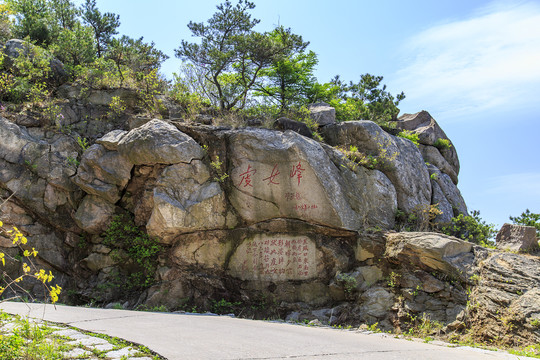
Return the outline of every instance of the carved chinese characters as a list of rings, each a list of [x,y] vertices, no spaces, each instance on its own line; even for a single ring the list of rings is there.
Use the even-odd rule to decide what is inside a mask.
[[[324,223],[332,220],[334,210],[328,202],[325,192],[320,183],[318,178],[307,161],[300,159],[291,161],[277,161],[269,164],[255,161],[244,160],[232,170],[231,179],[235,187],[235,195],[232,202],[245,219],[256,221],[279,217],[289,217]]]
[[[229,143],[227,170],[229,187],[226,189],[228,198],[236,213],[244,222],[253,223],[280,218],[295,219],[331,227],[358,230],[362,225],[362,216],[351,207],[351,199],[355,201],[354,194],[362,194],[369,183],[365,178],[368,174],[360,181],[355,178],[351,179],[345,184],[340,165],[331,160],[324,146],[317,142],[291,131],[279,132],[263,129],[248,129],[231,132],[227,138]],[[356,207],[364,213],[364,200]],[[379,190],[371,188],[370,192]]]
[[[292,280],[305,280],[315,277],[317,273],[318,257],[318,252],[314,242],[306,236],[276,235],[273,236],[260,234],[251,239],[246,240],[240,245],[231,259],[230,266],[230,270],[233,276],[238,277],[244,280],[262,280],[269,281]]]

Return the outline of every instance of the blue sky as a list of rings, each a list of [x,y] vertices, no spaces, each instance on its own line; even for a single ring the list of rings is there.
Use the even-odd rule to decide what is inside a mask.
[[[312,43],[309,48],[318,54],[319,64],[316,75],[321,83],[328,81],[337,73],[345,80],[358,81],[361,74],[368,73],[384,76],[384,81],[393,94],[404,91],[407,97],[400,105],[402,114],[427,110],[438,122],[456,146],[461,164],[459,187],[470,210],[480,210],[483,220],[499,226],[509,221],[508,215],[518,215],[527,208],[536,213],[540,213],[540,158],[539,154],[540,116],[540,1],[390,0],[373,1],[333,0],[255,0],[254,18],[262,19],[257,30],[266,31],[281,23]],[[171,79],[181,62],[174,58],[174,51],[183,39],[195,41],[186,25],[190,20],[201,22],[211,17],[220,1],[202,0],[193,1],[157,0],[151,3],[140,0],[96,0],[100,10],[120,14],[120,33],[135,37],[143,36],[171,57],[161,70]]]

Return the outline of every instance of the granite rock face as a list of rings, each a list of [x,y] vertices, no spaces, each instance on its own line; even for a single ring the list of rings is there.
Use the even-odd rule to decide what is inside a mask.
[[[540,250],[535,228],[531,226],[524,226],[506,223],[501,228],[496,237],[497,248],[515,251],[522,251],[527,252]]]
[[[386,209],[379,218],[371,219],[373,223],[388,228],[393,224],[393,212],[396,206],[393,186],[382,178],[380,173],[373,171],[362,171],[346,174],[358,187],[356,194],[344,193],[347,181],[340,170],[341,165],[333,162],[323,147],[318,143],[292,132],[281,133],[262,129],[249,129],[230,132],[228,136],[231,169],[230,174],[232,186],[229,196],[230,202],[243,219],[252,223],[277,218],[291,218],[333,227],[356,230],[362,226],[361,220],[366,218],[365,214],[374,213],[379,209]],[[371,202],[362,202],[360,198],[364,192],[370,194]]]
[[[325,126],[321,130],[322,135],[330,145],[344,147],[347,151],[351,146],[358,149],[364,156],[376,159],[376,165],[388,178],[392,183],[397,193],[398,207],[408,213],[418,208],[431,205],[431,187],[428,171],[421,154],[417,147],[411,141],[401,138],[395,137],[387,133],[376,124],[370,121],[351,121],[332,125]]]
[[[207,166],[198,159],[189,164],[180,163],[166,167],[158,178],[154,189],[152,214],[147,224],[147,230],[150,235],[159,238],[161,242],[170,243],[175,235],[198,230],[217,229],[223,228],[227,222],[227,216],[225,196],[218,182],[212,181]],[[234,216],[230,216],[231,225],[234,225]]]
[[[405,114],[399,117],[396,126],[399,129],[412,131],[419,135],[419,143],[429,146],[438,146],[438,150],[451,168],[448,175],[456,179],[455,183],[457,183],[457,175],[459,174],[460,166],[456,150],[452,143],[445,133],[432,116],[426,111],[422,111],[414,114]],[[443,146],[437,144],[441,140],[448,141],[448,146]],[[434,161],[434,165],[438,166],[442,170],[448,166],[445,165],[440,167],[435,163],[440,161]],[[428,155],[432,160],[439,157],[437,155]],[[433,149],[430,149],[429,153],[433,154]]]
[[[507,307],[522,324],[518,338],[523,342],[536,340],[533,325],[538,316],[540,280],[535,276],[538,259],[534,254],[523,255],[487,250],[450,236],[425,232],[395,233],[397,209],[410,215],[436,204],[443,213],[434,221],[444,223],[468,209],[456,185],[459,164],[448,149],[435,148],[435,140],[446,138],[427,113],[402,121],[425,135],[419,148],[406,139],[394,136],[370,121],[319,124],[325,144],[294,131],[253,128],[230,128],[144,118],[125,118],[122,126],[107,124],[91,125],[89,141],[94,143],[83,151],[77,144],[76,137],[41,129],[35,121],[21,121],[20,117],[0,118],[0,215],[5,225],[19,227],[39,253],[38,262],[76,296],[67,301],[123,302],[127,306],[166,306],[171,310],[190,308],[213,309],[243,303],[253,317],[278,316],[340,324],[379,323],[382,328],[399,328],[405,332],[411,319],[426,316],[447,325],[447,331],[486,322]],[[20,254],[7,237],[0,233],[0,250],[14,257]],[[80,104],[72,104],[69,120],[79,132]],[[466,305],[477,300],[488,313],[479,313]],[[16,277],[22,270],[11,263],[4,269]]]

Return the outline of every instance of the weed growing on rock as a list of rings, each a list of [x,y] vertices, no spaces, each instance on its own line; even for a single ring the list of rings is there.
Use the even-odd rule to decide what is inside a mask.
[[[107,114],[107,116],[113,118],[117,118],[124,114],[126,110],[126,106],[124,101],[119,97],[118,96],[114,96],[111,101],[109,105],[109,110]]]
[[[424,312],[421,317],[415,316],[409,314],[410,321],[408,325],[410,326],[406,334],[406,335],[424,338],[425,339],[433,340],[432,336],[439,336],[444,325],[440,322],[431,320]]]
[[[54,124],[55,127],[59,132],[61,128],[62,130],[63,124],[64,116],[61,112],[61,110],[60,106],[50,103],[43,111],[43,113],[50,124]]]
[[[222,299],[218,301],[212,299],[211,302],[211,310],[213,313],[220,314],[227,314],[234,313],[235,308],[236,308],[242,305],[242,303],[240,302],[231,302],[224,299]]]
[[[449,140],[447,139],[445,139],[437,138],[433,145],[439,149],[448,149],[452,147]]]
[[[214,160],[212,160],[212,159],[208,153],[209,149],[208,145],[203,145],[202,147],[206,154],[209,156],[210,160],[210,165],[213,170],[216,174],[213,179],[216,181],[221,183],[225,181],[229,176],[222,168],[223,163],[220,159],[218,155],[216,155]]]
[[[393,271],[389,274],[387,283],[389,287],[394,288],[396,288],[399,284],[399,283],[401,276],[402,275]]]
[[[438,202],[437,204],[427,205],[428,204],[418,205],[408,214],[398,208],[395,214],[396,224],[395,226],[398,231],[429,231],[437,228],[437,226],[434,222],[435,218],[443,213],[438,207]]]
[[[397,136],[407,139],[414,143],[418,148],[419,146],[419,135],[413,131],[407,130],[401,130],[403,131],[399,132]]]
[[[87,151],[86,150],[90,145],[87,139],[83,137],[77,137],[77,142],[79,146],[80,146],[83,151]]]
[[[347,298],[352,298],[357,285],[357,279],[352,276],[348,274],[344,273],[340,273],[336,274],[336,280],[342,287],[344,291]]]
[[[390,154],[388,150],[389,142],[380,141],[382,142],[378,142],[378,155],[367,154],[360,151],[357,146],[351,145],[346,149],[342,147],[338,147],[338,150],[344,154],[343,160],[345,160],[346,165],[341,165],[348,167],[353,171],[355,170],[357,164],[369,169],[386,170],[390,169],[392,165],[391,165],[398,155],[397,151]]]
[[[218,155],[216,155],[215,159],[209,163],[211,166],[217,174],[218,175],[214,177],[214,180],[221,183],[225,181],[229,176],[226,172],[223,171],[222,167],[223,163],[220,159]]]

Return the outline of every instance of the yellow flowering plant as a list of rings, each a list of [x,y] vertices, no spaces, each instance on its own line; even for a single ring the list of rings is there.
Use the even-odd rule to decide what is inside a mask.
[[[23,274],[13,280],[5,271],[3,274],[4,286],[0,286],[0,296],[2,296],[6,290],[10,289],[15,291],[17,290],[22,291],[32,299],[33,299],[29,291],[25,290],[20,283],[26,278],[32,278],[41,282],[47,294],[48,293],[52,303],[56,303],[62,288],[58,285],[52,285],[50,284],[54,277],[51,271],[47,272],[43,269],[38,269],[32,259],[38,256],[38,252],[33,246],[31,250],[27,249],[23,249],[22,245],[27,245],[28,241],[22,232],[18,228],[14,226],[9,231],[5,228],[4,224],[0,219],[0,234],[10,239],[14,245],[18,246],[24,257],[20,260],[16,259],[5,253],[0,252],[0,261],[3,267],[6,265],[6,258],[11,261],[18,261],[22,262],[22,266]],[[16,295],[10,298],[0,300],[0,302],[20,298]],[[0,203],[0,207],[5,203]]]

